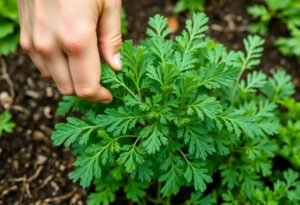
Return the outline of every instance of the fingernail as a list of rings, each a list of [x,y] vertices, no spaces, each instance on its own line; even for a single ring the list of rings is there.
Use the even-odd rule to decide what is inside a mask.
[[[118,54],[115,54],[113,58],[113,60],[118,69],[121,70],[122,67],[121,56],[118,52]]]

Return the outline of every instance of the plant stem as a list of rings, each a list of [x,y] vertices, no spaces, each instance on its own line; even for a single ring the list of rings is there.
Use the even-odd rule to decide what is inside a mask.
[[[166,204],[167,205],[171,205],[171,197],[170,195],[167,199]]]
[[[160,191],[161,193],[161,182],[158,181],[157,194],[156,199],[157,197],[157,200],[161,201],[162,200],[161,195]]]
[[[149,197],[147,197],[147,200],[151,202],[156,205],[160,204],[165,205],[166,205],[167,202],[163,200],[160,200]]]

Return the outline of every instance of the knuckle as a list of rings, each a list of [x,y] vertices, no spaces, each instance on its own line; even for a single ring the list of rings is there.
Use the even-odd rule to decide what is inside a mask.
[[[31,40],[29,38],[21,36],[20,43],[21,47],[24,51],[28,53],[29,52],[33,50],[33,46]]]
[[[33,42],[35,50],[39,53],[44,56],[48,56],[51,55],[51,54],[54,49],[54,44],[51,40],[42,38],[35,38]]]
[[[90,30],[90,28],[88,29],[72,27],[67,30],[63,31],[60,35],[60,37],[62,44],[66,50],[68,52],[75,53],[82,52],[85,47],[86,47],[87,43],[91,38],[92,36],[92,32],[88,30]]]
[[[122,43],[122,36],[121,34],[117,34],[115,35],[114,35],[107,39],[102,39],[100,43],[101,44],[100,47],[114,47],[118,48],[121,47]]]
[[[96,87],[78,87],[76,88],[75,89],[76,95],[81,98],[89,98],[93,97],[96,93],[98,88]]]

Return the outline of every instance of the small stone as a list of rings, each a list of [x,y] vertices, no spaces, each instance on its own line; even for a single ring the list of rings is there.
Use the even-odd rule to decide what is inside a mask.
[[[17,170],[19,169],[19,162],[15,160],[12,162],[12,164],[14,169]]]
[[[34,131],[32,135],[33,140],[38,141],[47,141],[47,138],[43,132],[39,131]]]
[[[30,97],[34,99],[39,99],[40,96],[38,92],[31,90],[27,90],[25,93],[25,95]]]
[[[30,86],[28,87],[35,88],[36,86],[33,80],[31,80],[33,79],[29,77],[25,80],[27,80],[27,84]]]
[[[51,107],[50,106],[46,106],[45,108],[44,106],[43,112],[46,118],[48,119],[52,119],[53,115],[52,117],[51,111]]]
[[[4,91],[5,92],[1,92],[0,95],[0,103],[5,109],[9,109],[13,102],[13,98],[8,94],[10,93],[8,93]]]
[[[64,172],[66,170],[66,166],[64,165],[60,165],[59,168],[60,171]]]
[[[50,98],[53,97],[53,88],[49,87],[47,87],[46,90],[46,97]]]
[[[42,155],[38,155],[37,158],[37,164],[40,165],[44,164],[47,160],[48,158],[47,157]]]

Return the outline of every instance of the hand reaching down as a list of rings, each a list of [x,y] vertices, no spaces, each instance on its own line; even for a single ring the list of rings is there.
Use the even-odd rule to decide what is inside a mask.
[[[21,29],[21,46],[28,54],[39,69],[44,77],[48,77],[53,79],[61,93],[65,95],[76,95],[87,100],[108,103],[112,101],[112,96],[110,92],[99,84],[100,80],[100,54],[104,57],[105,61],[116,71],[121,70],[121,63],[118,51],[121,45],[121,22],[120,18],[121,6],[121,0],[19,0],[18,1]]]

